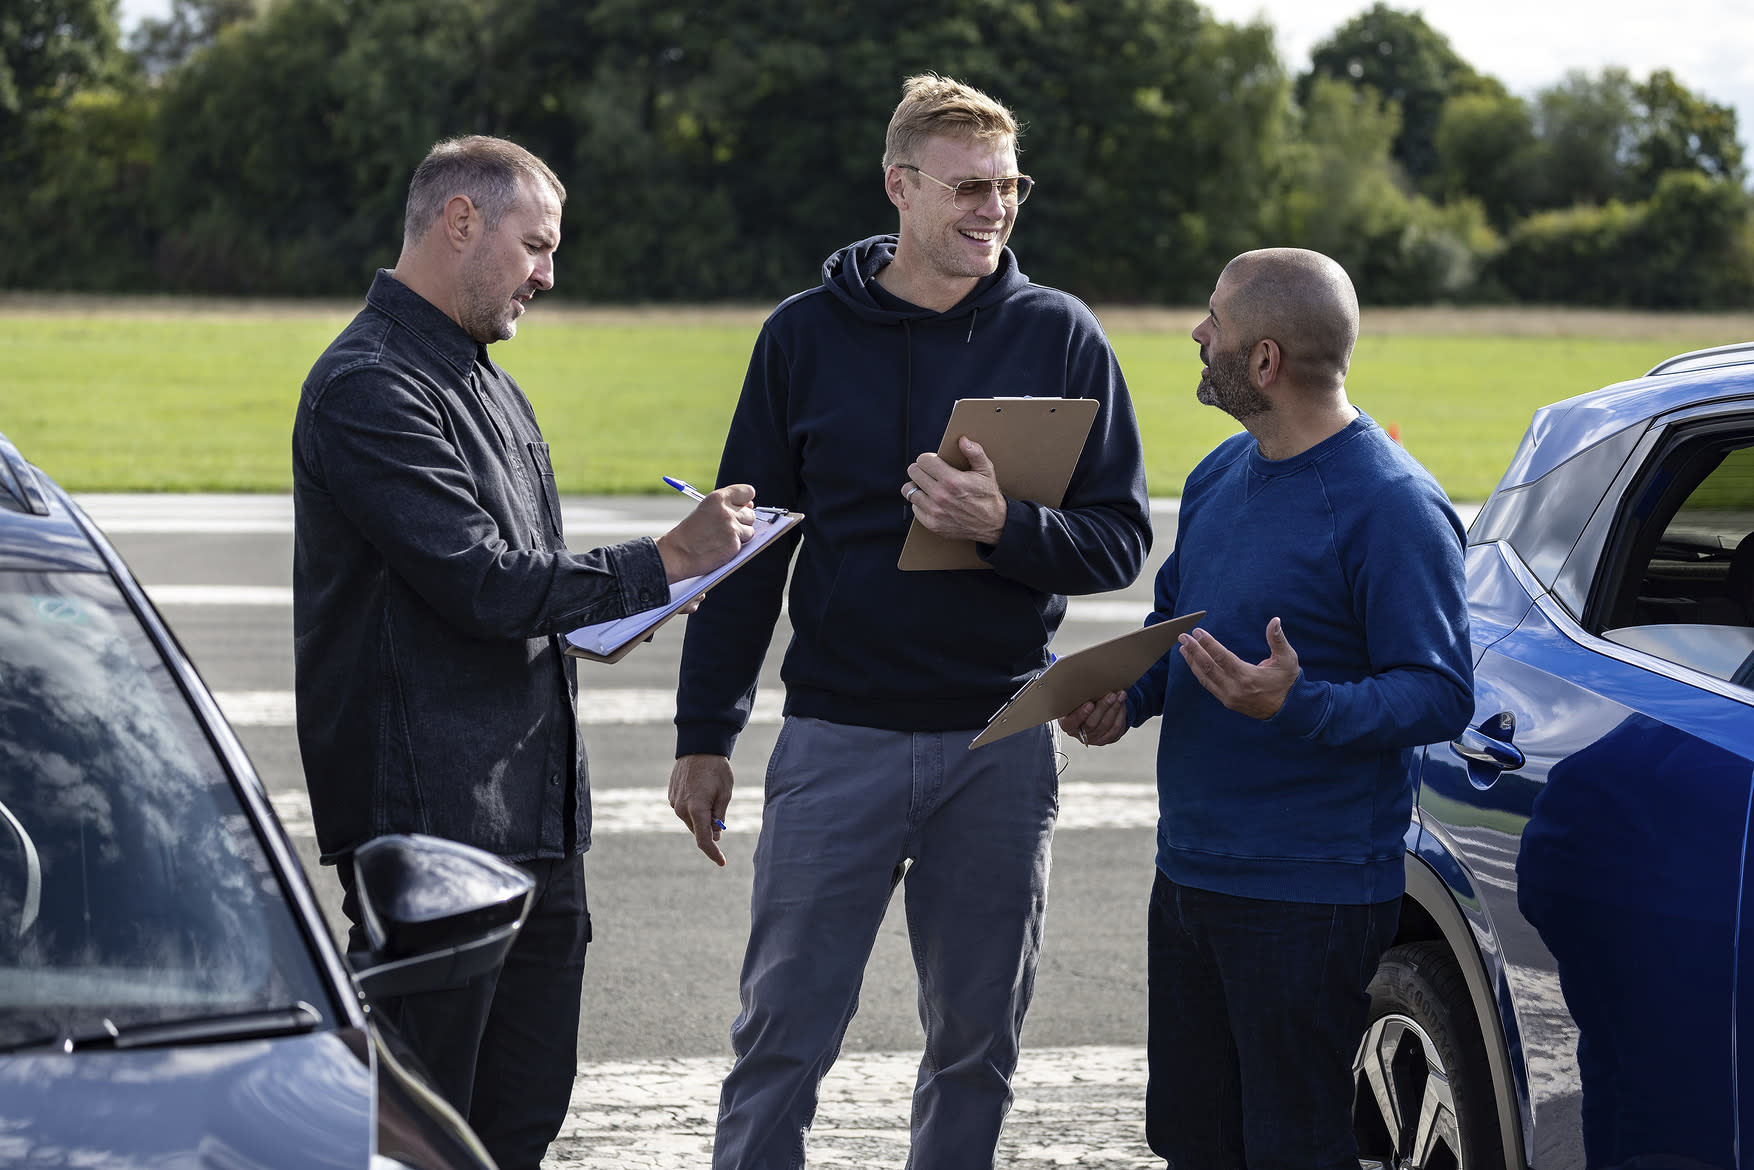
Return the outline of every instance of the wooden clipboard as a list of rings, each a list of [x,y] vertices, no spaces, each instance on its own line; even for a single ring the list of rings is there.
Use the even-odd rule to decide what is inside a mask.
[[[781,513],[776,510],[771,519],[761,519],[756,523],[768,526],[725,565],[699,577],[673,585],[671,600],[664,605],[618,619],[575,630],[566,635],[564,653],[569,656],[597,662],[616,663],[644,642],[650,641],[654,633],[676,615],[692,600],[704,594],[756,555],[777,541],[779,537],[804,518],[802,513],[788,511]],[[602,649],[596,649],[584,642],[598,631],[620,626],[614,635],[622,640]]]
[[[1055,719],[1086,702],[1112,692],[1125,691],[1176,645],[1180,635],[1192,629],[1207,611],[1199,611],[1141,628],[1055,660],[1047,669],[1023,686],[969,745],[971,750]]]
[[[993,463],[1005,496],[1058,508],[1081,453],[1098,408],[1097,400],[1044,397],[959,399],[953,407],[937,454],[959,470],[968,470],[968,462],[957,444],[963,434],[980,443]],[[911,523],[897,566],[903,570],[991,569],[978,555],[973,541],[944,538],[925,528],[917,518]]]

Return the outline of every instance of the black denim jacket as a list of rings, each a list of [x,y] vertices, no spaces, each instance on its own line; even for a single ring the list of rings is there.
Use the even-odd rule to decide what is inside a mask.
[[[293,579],[298,738],[323,862],[332,862],[366,840],[390,832],[422,832],[469,843],[514,860],[563,857],[589,847],[588,767],[577,727],[575,661],[563,655],[564,631],[664,603],[667,581],[655,544],[647,538],[585,553],[566,552],[552,464],[531,407],[517,386],[457,324],[385,271],[379,271],[363,309],[317,361],[303,387],[293,429],[295,544]]]

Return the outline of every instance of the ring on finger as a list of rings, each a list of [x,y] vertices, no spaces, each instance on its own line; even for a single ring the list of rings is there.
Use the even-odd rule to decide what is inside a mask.
[[[920,490],[919,485],[910,483],[904,491],[904,501],[911,503],[912,496]]]

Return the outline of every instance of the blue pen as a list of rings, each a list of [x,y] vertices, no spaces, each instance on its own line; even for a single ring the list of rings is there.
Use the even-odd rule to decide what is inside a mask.
[[[697,501],[703,500],[705,496],[684,480],[667,476],[662,477],[664,482],[677,491]]]
[[[715,829],[722,831],[726,830],[726,825],[722,820],[715,818],[713,822]]]
[[[665,475],[661,477],[668,486],[696,501],[700,501],[705,498],[699,491],[686,481]],[[758,507],[752,509],[759,517],[771,521],[776,520],[786,514],[786,509],[779,507]]]

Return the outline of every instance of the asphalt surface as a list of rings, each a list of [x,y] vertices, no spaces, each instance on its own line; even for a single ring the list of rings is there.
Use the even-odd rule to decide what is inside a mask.
[[[575,1108],[548,1162],[557,1167],[671,1167],[703,1164],[735,1012],[762,773],[777,730],[778,664],[788,630],[783,620],[764,673],[765,700],[733,757],[739,779],[723,844],[730,864],[721,871],[702,858],[664,800],[673,747],[673,689],[683,630],[675,621],[618,665],[581,664],[579,674],[598,829],[586,865],[595,936],[588,960]],[[1143,1142],[1144,926],[1153,850],[1155,734],[1147,727],[1104,750],[1065,746],[1061,824],[1056,834],[1045,949],[1000,1164],[1011,1166],[1152,1166]],[[291,507],[286,497],[85,496],[81,500],[128,560],[227,711],[299,847],[333,928],[342,923],[333,871],[317,866],[292,718]],[[811,1165],[899,1166],[905,1161],[907,1104],[921,1038],[905,925],[897,898],[881,932],[842,1057],[824,1086],[822,1112],[811,1139]],[[1157,547],[1143,580],[1116,594],[1074,599],[1054,647],[1061,655],[1136,628],[1150,607],[1150,577],[1173,537],[1174,504],[1156,508]],[[569,545],[582,548],[659,532],[679,518],[678,500],[656,497],[564,500]]]

